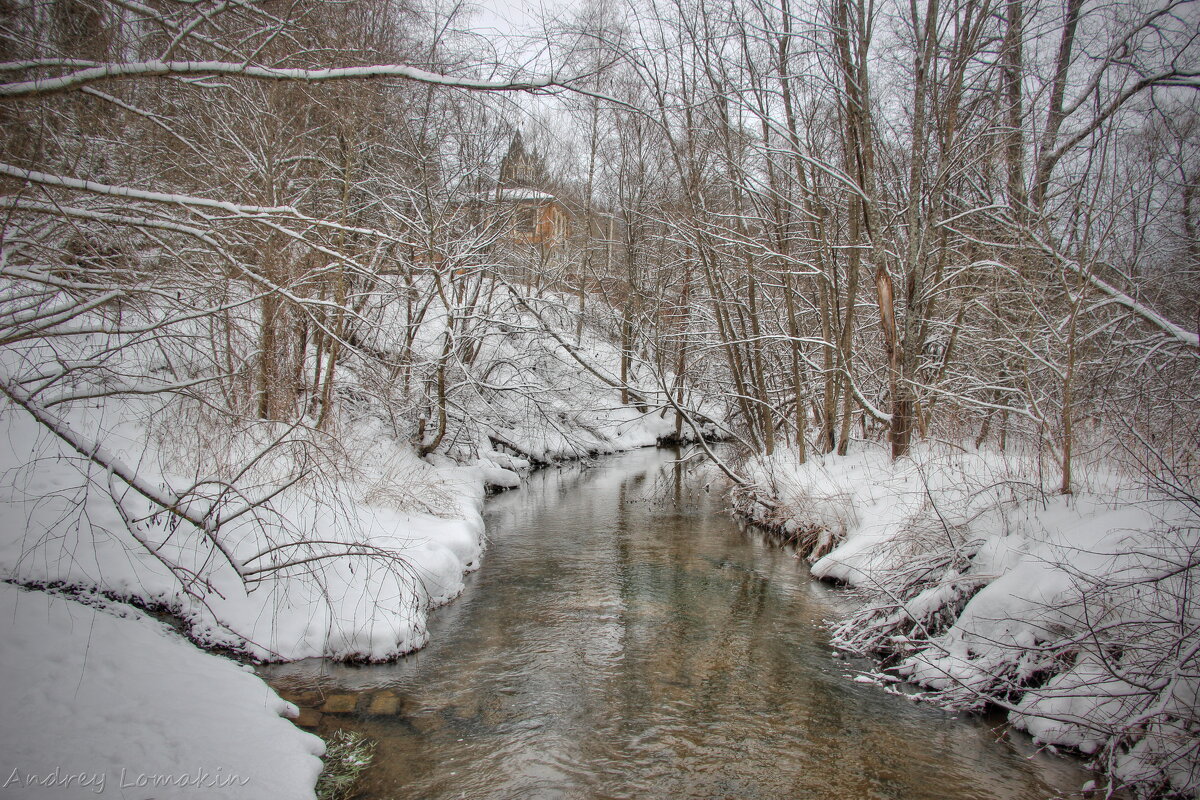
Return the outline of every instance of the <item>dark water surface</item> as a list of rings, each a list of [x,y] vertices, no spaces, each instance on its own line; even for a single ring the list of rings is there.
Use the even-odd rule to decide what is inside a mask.
[[[306,708],[303,721],[325,735],[340,727],[358,730],[378,741],[376,760],[364,780],[368,798],[848,798],[1046,798],[1077,789],[1087,777],[1072,761],[1034,753],[1028,741],[972,718],[956,716],[853,681],[854,666],[833,658],[821,623],[845,606],[840,592],[811,580],[801,560],[735,523],[722,509],[721,497],[682,472],[668,451],[644,450],[605,460],[598,467],[545,470],[530,476],[524,487],[489,500],[486,519],[490,541],[481,570],[469,577],[463,597],[432,615],[430,646],[394,664],[356,668],[315,660],[266,668],[262,672],[281,693]]]

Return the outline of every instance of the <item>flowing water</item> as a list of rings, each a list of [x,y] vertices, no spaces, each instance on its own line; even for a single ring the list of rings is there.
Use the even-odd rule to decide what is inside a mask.
[[[468,577],[464,595],[431,616],[431,644],[393,664],[354,667],[315,660],[263,669],[273,686],[304,708],[302,722],[326,735],[341,727],[359,731],[378,741],[375,762],[364,777],[365,798],[738,798],[1005,798],[1045,798],[1077,789],[1087,777],[1073,761],[1035,753],[1028,740],[978,719],[952,714],[852,680],[867,665],[834,658],[821,623],[846,607],[844,593],[811,580],[801,560],[752,531],[743,530],[723,511],[719,491],[686,474],[666,451],[644,450],[602,461],[599,466],[544,470],[529,477],[522,489],[489,499],[486,514],[490,541],[482,569]]]

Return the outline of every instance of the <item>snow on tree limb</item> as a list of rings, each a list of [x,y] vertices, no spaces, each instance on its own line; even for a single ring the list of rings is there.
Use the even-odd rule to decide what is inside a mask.
[[[1200,351],[1200,333],[1192,332],[1173,322],[1149,306],[1137,300],[1096,275],[1094,270],[1088,268],[1059,251],[1056,247],[1038,237],[1027,232],[1031,239],[1048,255],[1056,259],[1067,269],[1075,273],[1108,297],[1115,303],[1130,310],[1157,328],[1171,339]]]
[[[191,195],[157,192],[52,174],[0,163],[0,176],[6,176],[39,184],[140,201],[187,207],[218,210],[245,217],[253,217],[260,221],[267,217],[287,217],[306,224],[362,235],[406,245],[413,244],[403,238],[379,229],[345,225],[322,218],[305,215],[292,206],[262,206],[242,204]],[[194,235],[200,230],[175,223],[165,224],[158,225]],[[51,213],[63,213],[53,206],[43,205],[38,209]],[[153,224],[148,220],[125,220],[139,224]],[[348,261],[344,256],[330,253],[336,258]],[[92,215],[98,220],[100,215]]]
[[[1096,288],[1110,297],[1112,301],[1129,309],[1157,327],[1168,336],[1180,342],[1193,348],[1200,348],[1200,334],[1188,331],[1169,320],[1145,304],[1141,303],[1095,275],[1088,272],[1087,280]]]
[[[224,211],[235,214],[303,216],[292,206],[262,206],[241,204],[188,195],[156,192],[57,175],[0,163],[0,175],[49,186],[54,186],[135,200],[197,207]]]
[[[107,63],[56,76],[0,84],[0,97],[29,97],[70,91],[92,83],[110,79],[183,75],[203,76],[218,75],[238,76],[259,80],[313,82],[340,80],[380,78],[396,78],[434,85],[477,91],[533,91],[561,86],[551,76],[522,81],[493,81],[445,75],[405,65],[393,64],[315,69],[264,67],[232,62],[212,61],[172,61],[150,60],[138,62]]]
[[[202,532],[229,565],[241,576],[243,569],[242,565],[217,535],[217,521],[210,508],[197,508],[194,499],[165,488],[155,486],[141,477],[135,467],[129,465],[99,442],[94,441],[74,430],[68,422],[47,410],[35,398],[8,379],[0,378],[0,392],[31,415],[44,427],[82,456],[101,468],[147,500],[163,510],[188,522]],[[139,537],[139,541],[157,557],[161,557],[152,543]]]

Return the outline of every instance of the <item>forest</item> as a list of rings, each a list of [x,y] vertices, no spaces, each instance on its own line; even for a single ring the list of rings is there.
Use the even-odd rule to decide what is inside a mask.
[[[1200,7],[1195,0],[631,0],[556,7],[515,36],[482,31],[470,5],[410,0],[0,0],[0,497],[5,617],[32,588],[63,602],[171,615],[195,644],[269,662],[314,657],[384,661],[425,645],[427,611],[454,598],[487,556],[481,511],[485,492],[516,487],[532,468],[655,444],[686,445],[693,464],[727,486],[729,508],[794,546],[816,577],[851,585],[863,602],[832,627],[832,643],[955,708],[1000,708],[1039,741],[1082,751],[1105,776],[1108,793],[1192,798],[1200,787]],[[4,747],[50,770],[57,734],[34,735],[6,720]],[[308,797],[319,768],[312,744],[296,739],[298,793]],[[6,656],[5,676],[32,670],[33,648]],[[78,630],[48,649],[79,650]],[[92,747],[78,730],[59,749]],[[28,619],[30,641],[53,636]]]

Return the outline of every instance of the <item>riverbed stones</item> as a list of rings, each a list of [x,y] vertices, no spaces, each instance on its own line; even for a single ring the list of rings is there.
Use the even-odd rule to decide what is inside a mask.
[[[358,696],[354,694],[334,694],[327,697],[325,702],[319,710],[324,713],[350,713],[354,711],[357,703]]]
[[[496,726],[504,722],[507,718],[502,701],[498,698],[493,697],[489,699],[481,705],[481,718],[484,723],[490,726]]]
[[[298,717],[293,721],[298,726],[304,728],[317,728],[323,715],[315,709],[304,707],[300,707]]]
[[[480,712],[480,701],[478,696],[472,692],[464,696],[456,698],[456,702],[453,707],[453,713],[455,717],[462,719],[469,720],[478,717]]]
[[[380,692],[371,697],[368,707],[367,712],[373,715],[394,715],[398,712],[400,704],[400,698],[391,692]]]
[[[323,695],[318,691],[299,690],[279,689],[278,692],[282,698],[291,702],[299,706],[306,706],[315,707],[321,703]]]

